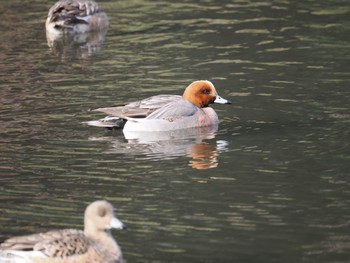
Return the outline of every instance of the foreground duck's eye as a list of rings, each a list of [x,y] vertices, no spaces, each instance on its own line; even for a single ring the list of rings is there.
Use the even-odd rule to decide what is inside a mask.
[[[210,90],[206,89],[205,89],[201,92],[204,94],[210,94]]]
[[[104,217],[106,215],[107,211],[105,208],[101,208],[98,210],[98,214],[100,217]]]

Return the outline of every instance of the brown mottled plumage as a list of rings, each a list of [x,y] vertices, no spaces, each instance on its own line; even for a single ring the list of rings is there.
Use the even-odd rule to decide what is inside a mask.
[[[108,27],[108,18],[106,14],[98,5],[95,1],[89,0],[60,0],[50,8],[46,22],[46,30],[52,33],[55,32],[82,33],[92,31],[97,31],[102,30]]]
[[[86,208],[84,219],[84,231],[73,229],[55,230],[44,233],[40,233],[26,236],[14,237],[7,240],[0,244],[0,262],[13,263],[25,262],[32,263],[36,262],[79,263],[123,263],[123,258],[120,248],[112,236],[110,230],[112,228],[123,228],[123,224],[116,218],[115,219],[112,205],[106,201],[95,201]]]

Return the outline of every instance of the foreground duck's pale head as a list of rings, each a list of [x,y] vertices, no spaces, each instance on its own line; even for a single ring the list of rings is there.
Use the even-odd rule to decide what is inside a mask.
[[[111,228],[122,229],[125,227],[121,221],[115,217],[114,212],[113,206],[107,201],[102,200],[100,201],[96,201],[92,203],[86,208],[84,218],[84,231],[85,235],[93,238],[97,235],[102,232],[103,233],[108,232]]]
[[[231,102],[219,96],[214,86],[210,81],[204,80],[199,80],[191,83],[185,90],[183,94],[183,98],[187,100],[196,106],[200,108],[208,107],[208,105],[213,103],[224,104],[231,104]]]

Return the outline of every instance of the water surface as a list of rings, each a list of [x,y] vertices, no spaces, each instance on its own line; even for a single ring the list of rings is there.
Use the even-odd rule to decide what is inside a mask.
[[[349,212],[349,85],[350,73],[349,4],[345,1],[252,1],[100,1],[110,19],[110,27],[104,35],[89,36],[90,42],[68,40],[51,45],[46,38],[44,23],[51,1],[14,1],[0,1],[1,20],[0,49],[0,135],[1,150],[0,183],[0,241],[12,236],[65,227],[82,227],[82,214],[86,205],[97,199],[107,199],[118,207],[118,217],[129,226],[127,230],[113,232],[122,248],[126,262],[348,262],[350,257]],[[217,131],[185,132],[160,140],[126,140],[123,133],[88,127],[83,122],[104,116],[88,110],[104,106],[111,106],[161,93],[180,94],[189,83],[198,79],[211,79],[221,96],[232,101],[232,105],[213,105],[221,120]]]

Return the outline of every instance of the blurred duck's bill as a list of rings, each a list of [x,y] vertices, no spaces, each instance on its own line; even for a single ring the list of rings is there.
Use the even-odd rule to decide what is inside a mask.
[[[223,104],[231,104],[231,101],[225,99],[219,96],[216,96],[216,98],[214,102],[214,103]]]
[[[125,227],[125,226],[119,219],[115,218],[114,217],[111,221],[111,225],[110,223],[111,228],[120,229],[126,228]]]

